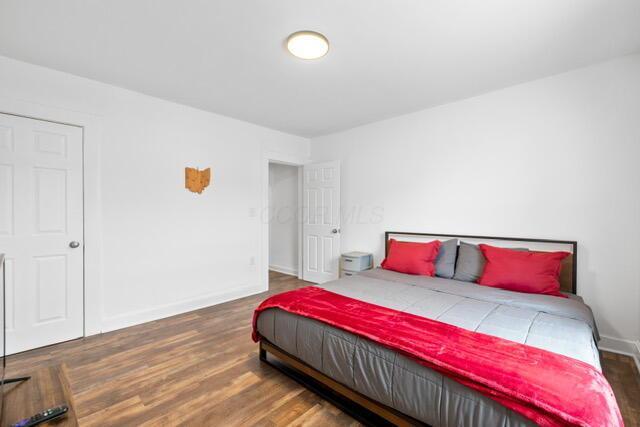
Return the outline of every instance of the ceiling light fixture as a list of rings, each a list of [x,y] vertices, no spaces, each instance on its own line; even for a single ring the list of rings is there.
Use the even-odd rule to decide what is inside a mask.
[[[318,32],[310,31],[299,31],[290,35],[287,39],[287,48],[291,54],[301,59],[317,59],[323,57],[329,51],[329,43],[326,37]]]

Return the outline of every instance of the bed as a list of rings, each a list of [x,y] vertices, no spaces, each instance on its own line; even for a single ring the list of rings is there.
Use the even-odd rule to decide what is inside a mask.
[[[439,426],[529,426],[535,423],[482,394],[383,345],[316,320],[274,308],[262,311],[255,321],[260,338],[260,359],[273,364],[285,373],[324,396],[361,421],[368,424],[424,425]],[[488,243],[510,248],[524,247],[536,251],[564,250],[571,253],[562,269],[561,288],[570,298],[514,292],[437,277],[408,275],[378,268],[355,276],[325,283],[317,286],[332,293],[426,318],[545,350],[581,361],[601,371],[597,345],[598,333],[591,310],[576,293],[577,242],[569,241],[388,232],[385,236],[385,248],[392,237],[413,241],[455,238],[472,243]],[[281,361],[276,363],[273,356]]]

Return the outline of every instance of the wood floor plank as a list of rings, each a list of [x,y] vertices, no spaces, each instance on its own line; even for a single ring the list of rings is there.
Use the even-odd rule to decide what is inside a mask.
[[[356,421],[329,403],[269,366],[259,362],[257,355],[257,345],[250,340],[252,311],[268,295],[309,285],[292,276],[270,272],[270,291],[261,294],[120,330],[39,349],[8,357],[8,376],[30,373],[53,366],[63,380],[61,384],[72,403],[80,426],[157,426],[181,425],[334,426],[359,425]],[[603,369],[613,388],[628,426],[640,426],[640,378],[632,358],[610,353],[602,353]]]

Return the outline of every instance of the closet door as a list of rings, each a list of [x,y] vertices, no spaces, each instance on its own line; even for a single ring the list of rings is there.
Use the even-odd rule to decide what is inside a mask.
[[[7,354],[19,352],[76,338],[83,336],[83,167],[82,128],[4,114],[0,114],[0,253],[6,254],[6,306]]]

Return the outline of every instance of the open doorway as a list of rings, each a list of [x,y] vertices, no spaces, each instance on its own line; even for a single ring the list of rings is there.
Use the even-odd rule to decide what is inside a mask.
[[[299,198],[300,194],[299,179],[299,166],[269,162],[269,188],[268,195],[269,217],[269,257],[270,283],[275,278],[283,275],[297,277],[300,271],[300,255],[299,251],[300,245]]]

